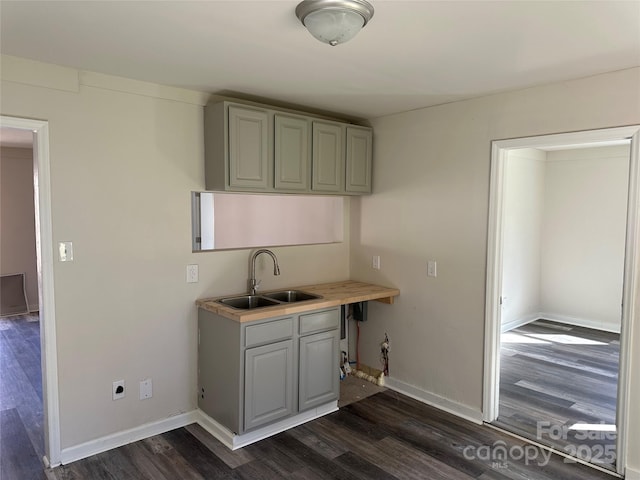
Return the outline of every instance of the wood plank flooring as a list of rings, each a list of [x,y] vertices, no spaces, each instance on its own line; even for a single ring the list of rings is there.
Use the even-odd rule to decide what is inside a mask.
[[[44,454],[44,444],[40,355],[40,339],[38,314],[0,318],[0,479],[45,479],[44,466],[41,460]]]
[[[610,479],[609,475],[579,464],[565,463],[562,458],[552,455],[547,462],[535,447],[523,457],[524,444],[491,428],[474,424],[421,403],[392,391],[387,390],[346,406],[339,411],[236,451],[229,451],[197,425],[188,426],[54,469],[49,474],[50,480],[198,479],[346,479],[367,479],[504,480],[508,479],[551,480],[597,480]],[[501,447],[509,453],[503,458]]]
[[[599,432],[593,429],[585,431],[568,429],[576,423],[615,425],[618,372],[619,368],[619,335],[611,333],[542,320],[538,320],[503,334],[501,349],[501,369],[499,415],[496,425],[523,436],[608,468],[615,468],[615,432]]]
[[[0,353],[2,378],[0,382],[0,479],[5,480],[113,480],[144,479],[154,480],[253,479],[353,479],[548,480],[610,480],[608,475],[578,464],[566,463],[563,458],[553,455],[544,457],[542,452],[494,429],[474,424],[394,392],[386,390],[345,406],[338,411],[237,451],[230,451],[200,427],[194,424],[140,441],[51,470],[43,470],[41,434],[38,441],[35,434],[41,423],[41,389],[34,365],[36,354],[39,359],[39,343],[36,339],[37,322],[24,318],[10,324],[0,320]],[[26,398],[32,408],[40,408],[40,424],[29,424],[28,419],[38,417],[37,413],[28,413],[18,398]]]

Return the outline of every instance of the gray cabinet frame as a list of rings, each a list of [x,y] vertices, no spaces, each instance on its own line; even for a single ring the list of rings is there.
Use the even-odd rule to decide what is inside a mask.
[[[291,316],[277,317],[241,323],[202,309],[198,309],[198,406],[202,411],[232,432],[239,434],[274,422],[308,409],[337,399],[339,394],[338,353],[340,309],[333,307]],[[300,355],[300,348],[304,348],[304,359]]]

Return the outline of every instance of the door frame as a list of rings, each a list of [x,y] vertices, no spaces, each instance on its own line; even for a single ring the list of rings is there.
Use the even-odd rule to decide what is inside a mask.
[[[638,321],[635,308],[640,298],[639,286],[640,260],[637,243],[640,239],[640,125],[493,141],[491,147],[491,169],[488,229],[485,319],[484,373],[483,390],[483,421],[489,423],[497,419],[499,404],[501,313],[503,231],[504,227],[504,194],[506,161],[509,150],[525,148],[536,148],[565,145],[579,148],[610,141],[631,140],[630,152],[629,182],[622,307],[619,377],[618,381],[616,426],[617,430],[616,449],[617,453],[616,464],[617,473],[623,474],[626,461],[629,377],[632,326]]]
[[[52,228],[49,141],[49,130],[47,121],[0,115],[1,126],[33,131],[33,148],[35,225],[40,319],[41,357],[44,424],[44,442],[45,456],[43,460],[46,467],[59,465],[61,461],[58,378],[53,264],[54,258]]]

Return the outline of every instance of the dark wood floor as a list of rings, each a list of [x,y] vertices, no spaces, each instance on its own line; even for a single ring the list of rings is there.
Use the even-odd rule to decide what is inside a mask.
[[[455,480],[470,479],[495,480],[518,479],[581,480],[610,479],[609,475],[578,464],[565,463],[560,457],[553,455],[547,463],[536,449],[530,450],[528,456],[521,458],[524,444],[489,427],[476,425],[391,391],[385,391],[349,405],[336,412],[234,452],[229,451],[197,425],[182,428],[54,469],[52,477],[57,480],[102,479],[147,479],[151,480],[190,479],[418,479]],[[500,447],[511,453],[504,458],[500,456]]]
[[[38,315],[30,315],[0,318],[0,479],[45,479],[42,460],[44,453],[44,447],[40,350],[40,339]]]
[[[41,438],[34,440],[35,431],[22,416],[16,392],[26,393],[34,405],[41,405],[41,390],[33,362],[26,353],[39,354],[39,342],[35,341],[36,323],[23,319],[12,324],[0,322],[0,341],[2,364],[0,390],[2,421],[0,428],[0,479],[5,480],[47,479],[52,480],[113,480],[144,479],[154,480],[197,479],[369,479],[504,480],[508,479],[551,480],[610,480],[608,475],[579,464],[565,462],[563,458],[548,454],[491,428],[474,424],[389,390],[381,392],[346,406],[339,411],[234,452],[230,451],[196,424],[181,428],[44,472],[40,458],[42,450]]]
[[[499,415],[496,425],[597,464],[610,468],[615,467],[615,433],[570,430],[569,427],[577,423],[615,425],[617,388],[619,364],[619,335],[612,333],[539,320],[503,334],[501,349],[501,369]]]

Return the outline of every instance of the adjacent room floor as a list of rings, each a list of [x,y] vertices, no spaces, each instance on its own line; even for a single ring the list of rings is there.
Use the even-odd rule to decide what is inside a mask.
[[[44,454],[44,446],[40,350],[40,329],[38,313],[33,314],[0,318],[0,479],[35,479],[44,478],[42,458]]]
[[[617,387],[619,364],[619,334],[612,333],[541,320],[531,323],[502,334],[499,415],[495,424],[507,430],[556,448],[561,451],[608,468],[615,468],[615,430]],[[589,424],[598,426],[580,427],[575,424]]]

